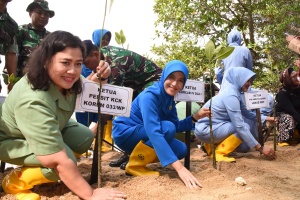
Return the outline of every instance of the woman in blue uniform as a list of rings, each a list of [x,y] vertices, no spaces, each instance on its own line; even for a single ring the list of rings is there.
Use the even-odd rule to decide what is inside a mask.
[[[117,117],[113,122],[113,138],[118,147],[131,154],[125,170],[127,174],[135,176],[150,175],[159,175],[159,172],[150,169],[146,167],[147,164],[160,161],[163,167],[170,165],[176,170],[179,176],[188,188],[197,188],[202,186],[197,179],[182,164],[179,160],[186,156],[187,152],[187,148],[184,143],[174,138],[176,133],[193,129],[195,121],[210,114],[209,109],[205,108],[200,110],[193,115],[179,121],[177,114],[174,100],[174,96],[183,89],[188,77],[188,68],[182,61],[175,60],[166,64],[162,73],[160,80],[139,94],[132,104],[130,117]]]
[[[223,83],[224,85],[219,94],[213,97],[212,100],[211,108],[214,115],[212,118],[212,130],[216,147],[215,151],[216,155],[216,160],[219,161],[234,162],[235,158],[226,157],[227,155],[235,150],[239,147],[241,149],[249,149],[254,148],[261,153],[272,158],[276,158],[275,152],[273,149],[267,146],[261,146],[250,131],[250,126],[242,119],[244,117],[250,120],[256,120],[256,114],[247,110],[244,104],[242,103],[241,92],[247,92],[251,84],[251,82],[254,77],[255,73],[246,68],[240,67],[232,67],[225,73]],[[195,126],[195,136],[200,140],[205,143],[204,146],[208,154],[211,155],[210,138],[210,129],[209,118],[205,117],[197,122]],[[210,105],[210,100],[205,103],[203,107],[208,108]],[[268,119],[274,121],[273,117]]]

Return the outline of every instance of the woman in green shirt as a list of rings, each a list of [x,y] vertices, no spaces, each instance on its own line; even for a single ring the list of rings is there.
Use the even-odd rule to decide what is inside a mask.
[[[6,193],[15,195],[18,200],[25,199],[35,200],[40,199],[39,195],[30,191],[35,185],[59,180],[63,181],[65,185],[82,199],[106,199],[110,198],[117,199],[122,199],[127,198],[122,192],[100,188],[93,190],[81,175],[76,165],[77,161],[73,152],[81,154],[86,151],[91,145],[95,135],[86,127],[70,119],[74,111],[76,96],[82,91],[80,77],[82,64],[85,51],[83,44],[79,38],[65,31],[57,31],[52,33],[44,39],[40,46],[32,53],[28,65],[27,74],[16,84],[0,108],[0,160],[13,164],[20,165],[23,167],[15,169],[5,177],[2,183],[2,187]],[[107,78],[110,74],[110,68],[106,62],[102,61],[97,68],[97,73],[103,78]]]

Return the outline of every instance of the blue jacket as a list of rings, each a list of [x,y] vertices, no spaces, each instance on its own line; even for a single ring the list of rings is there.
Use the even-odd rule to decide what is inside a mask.
[[[258,144],[257,142],[250,132],[246,127],[243,118],[243,116],[251,120],[255,120],[256,114],[251,112],[246,109],[245,104],[240,101],[242,101],[241,94],[242,90],[242,86],[251,78],[255,75],[255,73],[245,68],[238,67],[240,68],[233,68],[229,69],[224,78],[226,83],[226,87],[221,90],[220,93],[212,98],[212,111],[213,115],[212,119],[213,131],[221,126],[225,123],[231,122],[235,128],[237,133],[241,136],[242,140],[251,148]],[[209,119],[210,118],[206,117],[201,119],[196,123],[195,128],[195,135],[201,135],[201,133],[205,128],[209,126]],[[208,108],[210,104],[210,100],[205,103],[204,107]]]
[[[227,58],[223,59],[221,63],[224,65],[224,71],[222,70],[217,70],[217,74],[216,74],[218,77],[222,75],[223,71],[225,73],[227,70],[233,67],[244,67],[252,71],[253,67],[252,56],[250,51],[247,47],[241,46],[242,39],[241,34],[240,32],[236,30],[232,30],[228,35],[227,40],[228,46],[233,47],[234,47],[234,50]],[[221,85],[222,79],[222,78],[219,81]]]
[[[175,60],[168,63],[163,70],[160,80],[149,87],[139,94],[132,104],[130,117],[117,117],[113,122],[114,127],[113,132],[113,137],[116,143],[116,144],[126,142],[126,140],[134,131],[137,125],[142,125],[144,126],[150,141],[162,165],[165,166],[170,164],[178,160],[177,156],[173,152],[165,138],[161,129],[161,122],[166,120],[172,122],[176,128],[176,132],[180,132],[193,129],[194,125],[190,116],[183,120],[178,120],[174,99],[174,97],[167,94],[164,89],[164,83],[166,79],[172,72],[179,71],[183,72],[185,76],[185,83],[188,77],[188,70],[185,64],[180,61]]]

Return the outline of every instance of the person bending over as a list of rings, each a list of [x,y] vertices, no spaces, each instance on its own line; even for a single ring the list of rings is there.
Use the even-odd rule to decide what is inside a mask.
[[[86,67],[93,70],[98,64],[101,59],[107,61],[110,65],[112,72],[109,78],[109,83],[113,85],[123,86],[132,88],[134,90],[133,95],[133,99],[146,88],[152,85],[156,81],[158,81],[163,70],[152,61],[141,55],[132,51],[123,48],[112,46],[106,46],[101,49],[101,53],[99,53],[99,48],[95,45],[89,40],[84,40],[88,52],[88,56],[84,59],[84,63]],[[124,170],[129,158],[129,155],[125,154],[118,159],[118,160],[110,162],[109,165],[112,167],[119,167]],[[91,73],[92,79],[94,81],[98,81],[98,78]]]

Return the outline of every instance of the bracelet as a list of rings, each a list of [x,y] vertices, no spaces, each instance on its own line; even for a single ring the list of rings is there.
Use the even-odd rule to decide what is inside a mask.
[[[261,146],[256,150],[260,152],[260,154],[262,154],[263,148],[263,146]]]
[[[192,114],[191,117],[191,118],[194,123],[198,122],[197,121],[193,116]]]
[[[108,77],[106,78],[102,78],[101,76],[101,81],[104,81],[108,79]],[[98,73],[94,71],[94,73],[96,73],[97,78],[100,78]]]

